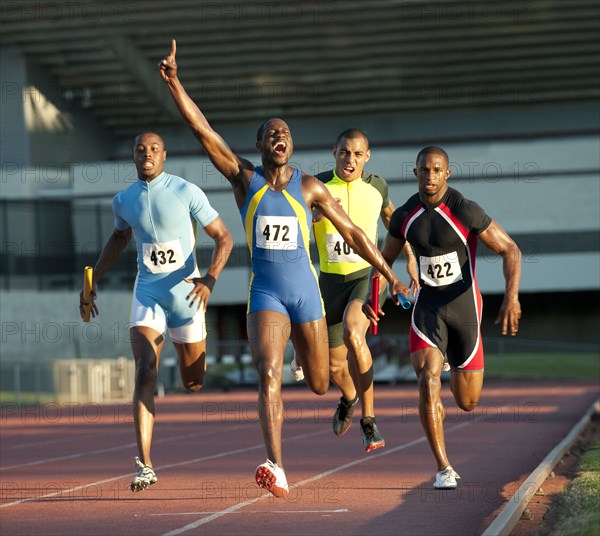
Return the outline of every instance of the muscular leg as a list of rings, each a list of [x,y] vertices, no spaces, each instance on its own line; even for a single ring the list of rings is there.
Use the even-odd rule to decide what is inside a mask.
[[[345,344],[337,347],[329,349],[329,363],[330,377],[334,384],[340,389],[345,400],[349,402],[355,399],[357,392],[353,378],[349,372],[348,355],[348,351]]]
[[[418,378],[419,398],[419,413],[424,431],[438,466],[438,471],[445,469],[449,464],[446,453],[443,425],[445,410],[441,401],[441,370],[443,363],[443,357],[437,348],[425,348],[411,353],[411,361]]]
[[[361,401],[363,417],[374,417],[373,378],[373,363],[371,353],[366,342],[366,333],[370,323],[362,311],[362,301],[354,300],[347,305],[344,316],[344,338],[345,344],[348,349],[348,360],[350,364],[350,370],[353,374],[355,387]]]
[[[202,386],[204,375],[206,371],[206,338],[202,341],[193,343],[174,343],[178,356],[179,368],[182,381],[185,389],[194,392],[200,390]]]
[[[136,366],[135,384],[133,398],[133,412],[137,445],[140,460],[146,465],[152,466],[150,454],[152,435],[155,417],[154,392],[156,381],[160,354],[164,341],[164,337],[154,329],[143,326],[137,326],[130,329],[131,344]]]
[[[458,406],[465,411],[471,411],[475,409],[479,401],[483,384],[483,370],[471,371],[467,371],[453,368],[451,375],[451,390]]]
[[[325,317],[311,322],[299,323],[295,323],[291,325],[291,334],[297,358],[302,365],[304,371],[306,383],[313,392],[319,395],[323,395],[327,392],[329,385],[329,355],[327,329]]]
[[[249,345],[254,365],[258,372],[258,403],[259,417],[268,458],[282,468],[281,434],[283,419],[283,403],[281,395],[281,389],[283,358],[286,345],[290,335],[290,322],[288,316],[272,311],[258,311],[250,314],[247,319]]]

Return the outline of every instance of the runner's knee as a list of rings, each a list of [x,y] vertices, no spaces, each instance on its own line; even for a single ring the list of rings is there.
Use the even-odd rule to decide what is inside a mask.
[[[458,407],[464,411],[468,412],[473,411],[477,406],[479,401],[478,397],[477,399],[467,398],[463,398],[455,397],[455,400]]]
[[[157,372],[156,368],[153,363],[145,363],[138,365],[136,373],[136,386],[140,388],[154,388],[157,378]]]
[[[428,398],[434,397],[438,397],[441,389],[441,380],[440,376],[432,373],[426,368],[422,368],[418,374],[418,383],[420,394]]]
[[[359,351],[366,343],[364,334],[361,330],[356,327],[345,326],[343,334],[343,338],[344,342],[348,348],[352,348],[355,352],[355,353],[359,353]]]
[[[329,382],[329,378],[324,379],[326,380],[320,381],[322,380],[312,381],[309,385],[312,392],[320,396],[324,395],[328,392]]]
[[[190,379],[182,377],[182,382],[184,387],[186,391],[191,392],[195,392],[199,391],[202,387],[203,386],[202,379],[192,378]]]

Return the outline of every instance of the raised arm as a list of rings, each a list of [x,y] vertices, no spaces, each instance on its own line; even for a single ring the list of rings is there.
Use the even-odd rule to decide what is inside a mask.
[[[385,261],[377,248],[368,238],[362,229],[353,224],[348,216],[341,207],[333,198],[323,183],[314,177],[303,176],[303,189],[308,193],[305,197],[311,208],[317,208],[336,228],[347,244],[358,254],[373,266],[389,281],[392,297],[400,293],[408,295],[410,289],[400,282],[392,270]]]
[[[505,295],[497,317],[494,323],[500,325],[502,334],[515,336],[518,331],[519,321],[521,317],[521,308],[518,297],[521,272],[521,253],[517,245],[503,229],[493,220],[486,230],[479,234],[478,237],[484,245],[502,257],[503,263],[503,273],[505,280]]]
[[[236,155],[218,133],[214,131],[202,112],[186,92],[178,77],[178,70],[176,60],[176,41],[172,39],[171,52],[159,63],[159,71],[162,78],[165,82],[178,109],[183,118],[201,144],[216,169],[228,179],[234,187],[244,178],[244,170],[252,170],[252,164]]]

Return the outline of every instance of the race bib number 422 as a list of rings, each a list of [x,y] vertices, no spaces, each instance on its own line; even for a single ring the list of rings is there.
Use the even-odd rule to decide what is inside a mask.
[[[256,246],[260,248],[268,249],[294,250],[298,248],[298,219],[294,216],[257,216],[256,223]]]
[[[440,256],[428,257],[420,256],[419,261],[421,278],[426,285],[434,287],[438,287],[448,285],[463,279],[460,265],[458,260],[458,256],[456,252],[451,252]]]
[[[183,267],[185,263],[183,252],[180,241],[178,239],[162,243],[142,243],[143,265],[152,273],[165,273],[173,271]]]

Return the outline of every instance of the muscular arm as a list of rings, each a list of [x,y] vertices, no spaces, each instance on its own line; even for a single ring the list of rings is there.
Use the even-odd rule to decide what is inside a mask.
[[[402,249],[402,252],[406,260],[407,266],[405,267],[410,279],[410,287],[414,296],[419,289],[419,280],[418,276],[416,258],[410,245],[407,242]],[[385,228],[389,230],[390,221],[395,208],[392,202],[390,200],[387,206],[380,211],[380,216]]]
[[[218,171],[226,177],[232,185],[237,198],[238,193],[236,189],[243,189],[243,183],[246,176],[244,172],[253,170],[252,164],[246,160],[237,156],[218,133],[213,130],[203,113],[189,96],[178,78],[175,58],[176,50],[176,41],[172,40],[171,53],[161,61],[159,68],[161,76],[165,82],[178,109],[183,118],[202,145],[209,158]]]
[[[129,227],[123,230],[115,229],[104,246],[93,271],[92,289],[90,303],[91,307],[90,310],[92,317],[97,316],[99,311],[95,303],[96,295],[96,286],[106,272],[116,263],[130,241],[132,234],[132,229]],[[80,295],[80,313],[83,319],[83,291]]]
[[[399,293],[408,294],[409,289],[399,281],[376,247],[368,238],[362,229],[353,224],[351,220],[338,203],[334,200],[329,191],[318,179],[308,176],[303,176],[303,192],[307,193],[305,197],[310,208],[317,208],[336,228],[345,241],[351,248],[380,272],[390,283],[394,296]]]
[[[389,229],[389,227],[392,215],[395,209],[394,205],[390,200],[388,204],[384,209],[383,207],[380,213],[381,220],[383,224],[386,229]]]
[[[381,254],[385,261],[391,267],[393,264],[405,248],[411,248],[406,241],[394,238],[388,232],[384,239],[382,247]],[[385,288],[386,282],[382,277],[381,273],[374,268],[373,267],[369,281],[369,287],[366,301],[363,306],[363,311],[372,323],[376,324],[379,319],[379,315],[384,315],[383,311],[380,306],[379,311],[375,311],[372,309],[368,300],[371,294],[372,278],[374,276],[378,276],[380,280],[380,289]],[[393,289],[391,291],[394,297]]]
[[[521,316],[521,309],[518,296],[521,272],[521,252],[510,236],[493,220],[486,230],[479,234],[478,237],[484,245],[502,257],[503,263],[503,273],[505,280],[505,295],[495,323],[500,325],[502,335],[509,333],[513,336],[517,334],[519,321]]]
[[[210,264],[204,276],[200,278],[185,279],[185,281],[194,284],[194,289],[190,291],[187,298],[193,297],[190,303],[190,307],[197,302],[199,308],[201,305],[206,310],[208,300],[214,288],[215,283],[226,264],[233,247],[233,240],[231,235],[220,216],[208,225],[204,227],[204,231],[214,242],[214,247]]]

